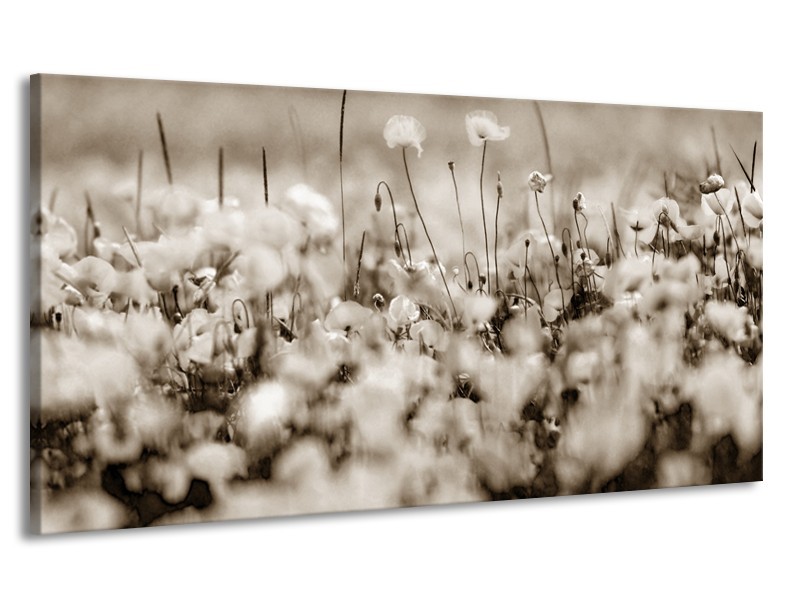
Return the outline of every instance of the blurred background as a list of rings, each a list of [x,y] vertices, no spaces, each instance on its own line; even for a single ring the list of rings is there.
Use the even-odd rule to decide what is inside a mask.
[[[211,199],[217,196],[217,159],[220,146],[225,150],[225,194],[237,197],[244,208],[263,204],[261,148],[266,147],[271,199],[280,197],[293,184],[304,182],[328,197],[339,214],[339,126],[342,90],[330,90],[47,75],[42,78],[42,194],[45,204],[57,189],[55,212],[81,228],[85,217],[84,192],[90,192],[105,236],[119,241],[123,237],[120,225],[133,222],[138,151],[144,151],[143,196],[167,184],[155,113],[161,112],[175,181]],[[508,140],[488,143],[484,192],[493,224],[497,172],[501,173],[505,191],[501,209],[501,230],[536,220],[526,179],[530,170],[548,171],[541,127],[533,100],[501,99],[348,91],[344,124],[344,183],[348,246],[355,253],[363,231],[374,217],[373,197],[379,180],[389,183],[401,208],[413,210],[399,149],[388,149],[381,133],[388,118],[396,114],[413,115],[428,129],[422,156],[409,152],[409,163],[417,197],[445,261],[457,261],[460,248],[456,207],[448,161],[454,161],[469,246],[478,251],[482,242],[479,190],[481,148],[469,144],[463,117],[473,109],[493,110],[500,124],[511,128]],[[754,141],[759,141],[755,184],[761,186],[762,113],[553,102],[541,102],[540,107],[550,146],[554,181],[542,198],[544,215],[550,221],[568,216],[572,199],[579,190],[590,200],[624,207],[664,195],[664,175],[672,179],[676,173],[697,183],[717,168],[712,128],[716,135],[722,173],[730,181],[743,178],[730,147],[749,165]],[[376,218],[389,233],[391,218],[383,213]]]

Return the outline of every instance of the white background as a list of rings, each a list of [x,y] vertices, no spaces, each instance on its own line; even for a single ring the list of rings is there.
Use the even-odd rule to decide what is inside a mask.
[[[798,169],[797,19],[761,3],[639,2],[549,2],[545,7],[493,0],[471,8],[460,2],[361,2],[210,3],[206,6],[137,0],[125,3],[6,3],[0,36],[2,71],[2,251],[5,258],[2,303],[6,380],[13,383],[3,399],[5,415],[0,433],[2,581],[5,597],[196,597],[283,596],[454,597],[458,596],[609,597],[790,597],[797,593],[798,479],[797,296]],[[767,216],[765,394],[765,483],[758,484],[321,517],[33,538],[24,533],[27,520],[26,412],[21,380],[28,375],[23,342],[27,335],[26,274],[22,269],[27,217],[22,210],[27,178],[25,79],[39,72],[682,106],[763,111]]]

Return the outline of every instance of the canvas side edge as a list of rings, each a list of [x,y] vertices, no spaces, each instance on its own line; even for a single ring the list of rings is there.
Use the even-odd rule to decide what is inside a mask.
[[[23,412],[29,421],[27,429],[28,451],[28,471],[30,484],[29,513],[29,532],[36,534],[42,534],[42,502],[41,473],[36,472],[35,449],[34,413],[41,413],[41,333],[31,323],[29,340],[29,396]],[[29,171],[29,194],[22,215],[23,221],[28,221],[41,207],[42,179],[42,75],[31,75],[28,89],[29,93],[29,150],[30,154]],[[29,234],[30,224],[26,224],[24,240],[28,252],[26,269],[29,279],[27,304],[30,316],[36,308],[32,304],[32,300],[40,296],[41,274],[41,259],[34,260],[34,256],[40,257],[39,248],[35,248],[36,238]]]

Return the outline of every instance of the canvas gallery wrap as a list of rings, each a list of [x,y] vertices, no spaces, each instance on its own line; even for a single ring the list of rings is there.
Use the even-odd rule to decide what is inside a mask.
[[[761,113],[43,75],[31,79],[30,320],[31,359],[30,452],[32,530],[47,533],[755,481],[762,479],[762,118]]]

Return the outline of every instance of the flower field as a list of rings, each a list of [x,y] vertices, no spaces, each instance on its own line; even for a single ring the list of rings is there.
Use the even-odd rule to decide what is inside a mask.
[[[381,152],[386,161],[351,159],[348,132],[360,118],[350,92],[336,95],[338,147],[325,159],[335,166],[333,185],[321,190],[307,179],[275,173],[265,146],[246,179],[231,183],[242,169],[221,146],[213,152],[212,195],[175,171],[179,133],[153,111],[151,135],[159,151],[139,156],[125,192],[131,200],[107,219],[114,182],[108,180],[64,201],[54,186],[43,190],[31,220],[32,298],[30,316],[34,368],[31,409],[31,480],[34,517],[43,533],[752,481],[762,479],[763,214],[757,140],[740,147],[702,132],[688,137],[711,159],[686,166],[655,165],[664,175],[614,190],[577,184],[552,158],[559,141],[539,104],[526,105],[537,132],[537,161],[508,176],[502,162],[516,130],[475,98],[473,108],[434,125],[460,159],[439,164],[434,178],[426,164],[429,144],[438,144],[421,118],[399,112],[359,136],[358,158]],[[313,171],[314,143],[301,150]]]

